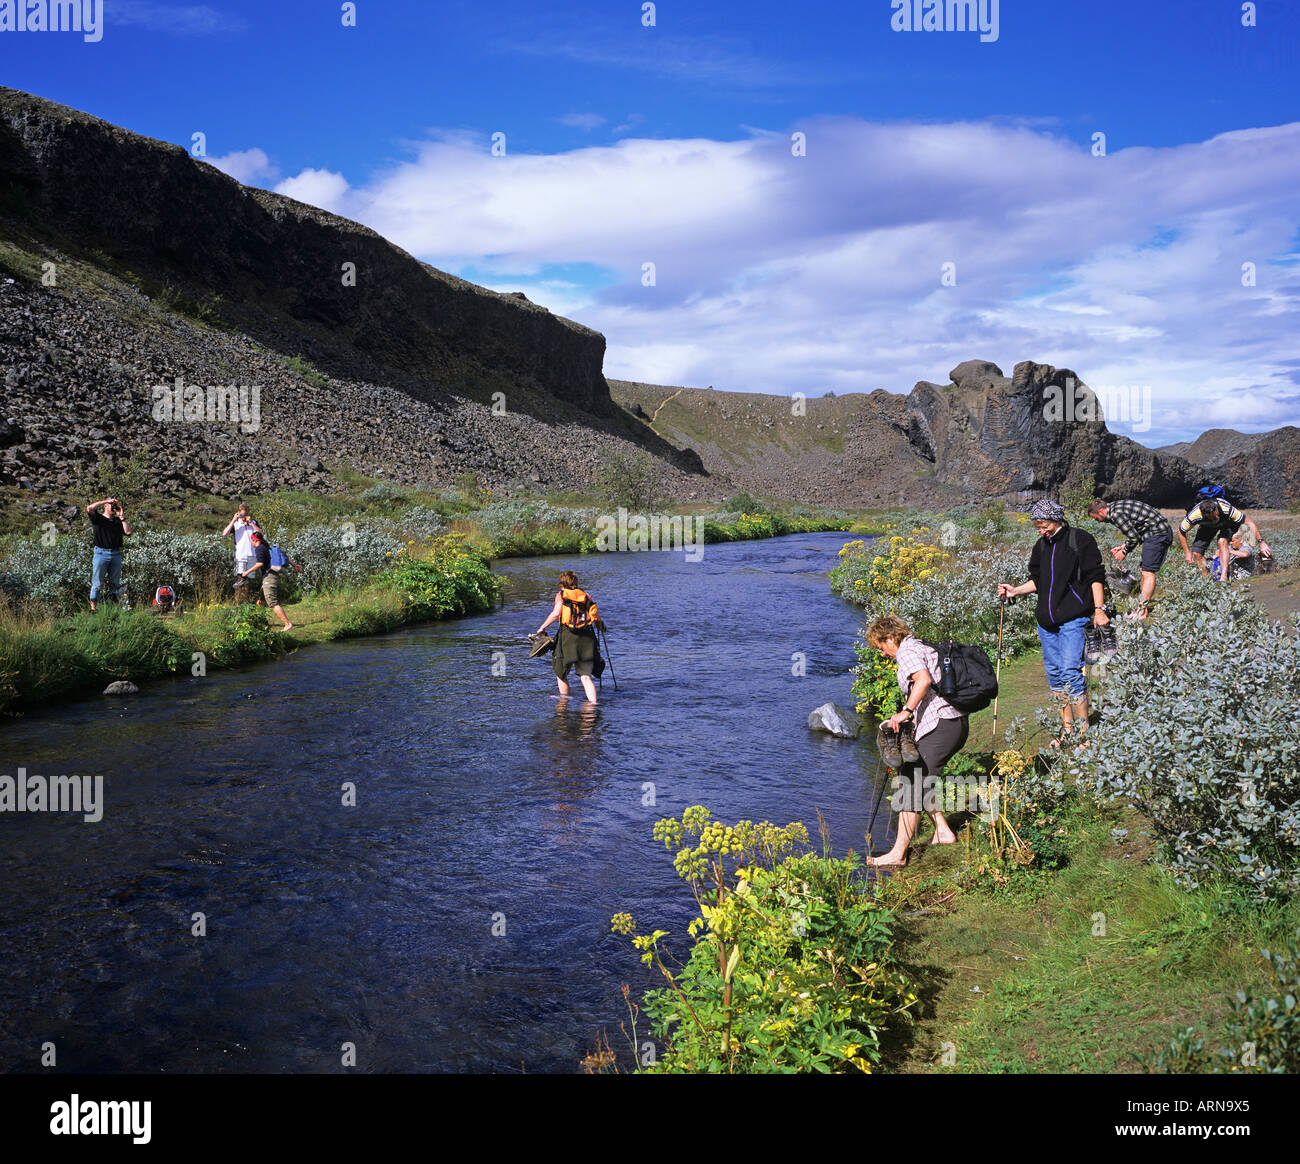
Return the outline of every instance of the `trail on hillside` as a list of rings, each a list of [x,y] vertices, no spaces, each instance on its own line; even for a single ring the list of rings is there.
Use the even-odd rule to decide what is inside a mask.
[[[652,427],[659,414],[665,406],[684,391],[687,389],[679,388],[669,396],[663,400],[655,410],[650,421]]]

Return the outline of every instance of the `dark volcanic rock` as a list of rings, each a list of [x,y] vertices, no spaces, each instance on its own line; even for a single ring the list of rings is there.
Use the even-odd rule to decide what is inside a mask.
[[[1209,430],[1195,441],[1170,447],[1204,470],[1203,477],[1225,483],[1233,500],[1239,504],[1272,507],[1281,507],[1300,497],[1300,428],[1287,426],[1267,433],[1247,434],[1221,429]]]
[[[495,390],[518,396],[524,386],[548,394],[590,414],[609,416],[614,411],[602,373],[605,337],[519,297],[493,292],[424,265],[365,227],[274,193],[246,187],[175,145],[145,138],[63,106],[12,89],[0,88],[0,205],[41,229],[56,228],[62,241],[84,250],[101,250],[151,283],[266,344],[339,377],[392,383],[431,403],[447,398],[441,384],[482,399]],[[355,285],[348,285],[346,263],[355,265]]]

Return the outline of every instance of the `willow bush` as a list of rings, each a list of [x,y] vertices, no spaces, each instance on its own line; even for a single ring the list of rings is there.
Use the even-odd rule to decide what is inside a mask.
[[[1260,898],[1293,893],[1300,888],[1300,686],[1300,637],[1269,618],[1243,585],[1222,586],[1188,572],[1170,577],[1155,619],[1119,627],[1121,651],[1105,670],[1105,705],[1117,709],[1089,731],[1089,748],[1061,759],[1070,774],[1099,798],[1127,797],[1151,820],[1164,857],[1180,884],[1191,887],[1214,875],[1242,883]]]

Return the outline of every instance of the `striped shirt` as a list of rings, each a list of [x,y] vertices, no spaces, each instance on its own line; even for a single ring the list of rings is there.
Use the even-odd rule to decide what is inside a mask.
[[[1107,516],[1101,520],[1115,525],[1125,536],[1124,549],[1129,553],[1148,539],[1167,535],[1172,542],[1173,532],[1169,522],[1158,509],[1143,501],[1130,499],[1107,502]]]
[[[1190,510],[1180,524],[1179,531],[1185,535],[1190,532],[1192,528],[1207,520],[1216,525],[1220,524],[1238,526],[1245,520],[1245,513],[1223,499],[1215,499],[1216,513],[1215,517],[1208,519],[1202,517],[1199,504]]]
[[[960,718],[962,713],[941,697],[937,690],[941,677],[940,659],[936,650],[928,646],[913,635],[908,635],[899,646],[896,660],[898,682],[906,697],[911,684],[911,677],[917,672],[924,670],[930,674],[932,685],[913,714],[914,738],[918,740],[936,727],[941,719]]]

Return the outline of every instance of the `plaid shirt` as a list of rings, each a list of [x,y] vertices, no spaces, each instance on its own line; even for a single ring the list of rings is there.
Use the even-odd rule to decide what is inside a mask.
[[[1125,499],[1107,503],[1107,517],[1101,520],[1114,524],[1126,536],[1125,551],[1130,552],[1143,542],[1151,538],[1167,534],[1172,542],[1173,532],[1169,522],[1157,509],[1145,502],[1138,500]]]

